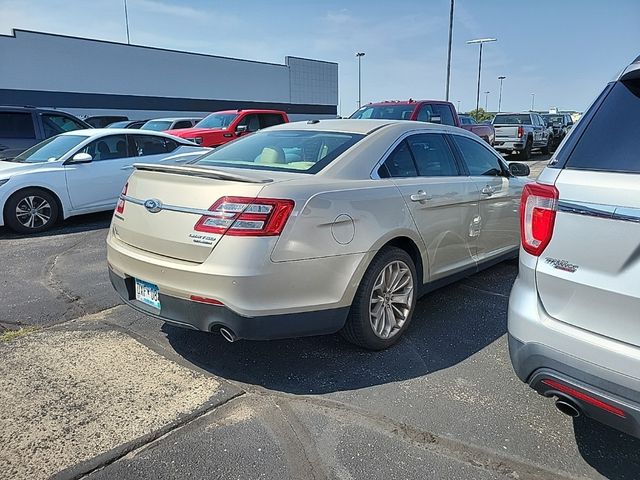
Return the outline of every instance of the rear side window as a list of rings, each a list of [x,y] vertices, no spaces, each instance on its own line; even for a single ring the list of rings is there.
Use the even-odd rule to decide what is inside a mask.
[[[133,140],[135,151],[135,155],[138,156],[157,155],[171,152],[177,148],[178,144],[172,140],[163,137],[146,135],[133,135],[129,137]]]
[[[398,177],[417,177],[417,172],[416,167],[410,150],[406,140],[403,140],[395,149],[380,169],[378,173],[381,178]]]
[[[0,112],[0,138],[12,138],[35,139],[35,132],[31,113],[22,113]]]
[[[260,114],[260,120],[261,128],[266,128],[284,123],[284,120],[281,114]]]
[[[640,173],[640,79],[626,82],[616,82],[585,129],[567,160],[566,168],[612,172],[635,173]]]
[[[192,124],[192,122],[188,120],[184,120],[182,121],[178,121],[173,125],[172,129],[178,129],[191,128]]]
[[[436,176],[457,176],[459,173],[454,156],[445,139],[441,134],[419,134],[411,136],[407,139],[417,167],[419,176],[433,177]]]

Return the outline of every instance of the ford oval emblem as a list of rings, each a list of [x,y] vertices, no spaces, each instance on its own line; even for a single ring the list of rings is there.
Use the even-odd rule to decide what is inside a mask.
[[[151,213],[157,213],[162,210],[162,204],[159,200],[155,199],[149,199],[144,202],[144,208]]]

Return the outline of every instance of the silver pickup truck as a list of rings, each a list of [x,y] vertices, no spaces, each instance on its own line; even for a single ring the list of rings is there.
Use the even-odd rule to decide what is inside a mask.
[[[530,112],[524,113],[500,113],[495,116],[492,122],[495,129],[495,137],[494,148],[502,153],[516,153],[520,155],[520,159],[525,160],[529,160],[532,150],[539,150],[544,154],[549,154],[550,148],[553,144],[553,130],[546,123],[539,114]]]

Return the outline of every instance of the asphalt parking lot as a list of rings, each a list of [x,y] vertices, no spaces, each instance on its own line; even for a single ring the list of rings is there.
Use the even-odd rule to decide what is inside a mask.
[[[540,397],[516,379],[509,361],[505,334],[508,295],[517,271],[516,263],[505,263],[428,295],[418,303],[413,323],[398,345],[384,352],[368,352],[355,348],[335,335],[281,341],[228,343],[218,336],[172,327],[121,306],[106,277],[104,241],[110,218],[109,213],[71,219],[47,234],[26,238],[0,230],[3,302],[0,306],[0,331],[35,326],[33,333],[0,344],[0,453],[0,478],[43,478],[56,474],[58,478],[270,478],[274,479],[369,478],[640,478],[640,441],[581,417],[573,420],[554,410],[551,400]],[[535,176],[545,162],[533,158],[531,174]],[[90,398],[95,389],[100,389],[101,398]],[[64,368],[63,380],[56,372]]]

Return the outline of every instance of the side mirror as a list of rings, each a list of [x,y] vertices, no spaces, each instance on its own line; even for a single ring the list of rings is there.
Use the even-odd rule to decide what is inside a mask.
[[[92,158],[91,154],[79,152],[81,153],[76,153],[71,159],[73,163],[79,163],[77,164],[84,163],[88,163],[92,162]]]
[[[236,128],[236,135],[240,136],[242,134],[247,132],[248,130],[248,126],[246,125],[238,125]]]
[[[515,176],[522,177],[531,175],[530,174],[530,169],[528,165],[521,163],[515,162],[513,162],[509,164],[509,169],[511,173]]]

